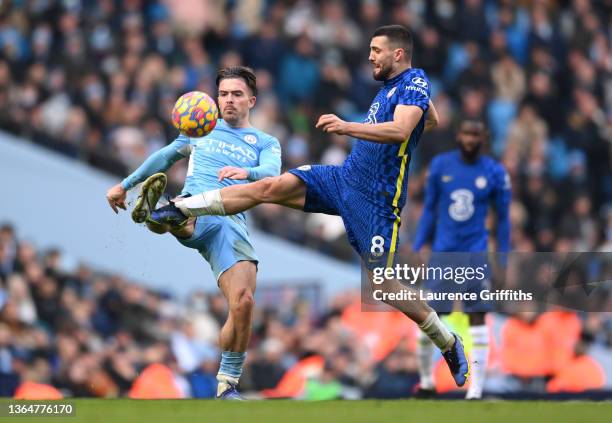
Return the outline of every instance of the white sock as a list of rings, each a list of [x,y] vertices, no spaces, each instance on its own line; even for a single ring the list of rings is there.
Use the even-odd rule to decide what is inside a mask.
[[[487,325],[471,326],[469,331],[472,338],[473,346],[470,359],[471,375],[470,381],[470,386],[466,395],[466,399],[477,398],[481,398],[486,376],[487,365],[489,350],[489,335]]]
[[[239,378],[238,378],[223,374],[217,374],[216,378],[218,382],[217,392],[217,396],[219,396],[229,388],[230,388],[230,384],[234,385],[234,386],[238,384],[239,380]]]
[[[433,363],[434,345],[427,335],[420,331],[418,335],[417,352],[417,356],[420,379],[420,387],[423,389],[434,389],[435,385],[433,375]]]
[[[454,344],[455,340],[454,336],[443,324],[440,320],[436,312],[431,312],[423,322],[418,327],[424,332],[439,349],[444,352],[451,348]]]
[[[175,205],[187,216],[194,217],[204,215],[225,215],[225,212],[221,196],[220,189],[215,189],[217,190],[208,191],[189,197],[187,197],[175,202]]]

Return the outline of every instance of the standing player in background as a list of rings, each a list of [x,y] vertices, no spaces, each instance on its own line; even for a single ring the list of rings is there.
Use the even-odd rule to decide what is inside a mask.
[[[462,120],[457,137],[458,149],[433,157],[426,182],[424,207],[413,246],[415,252],[420,251],[426,242],[433,239],[431,252],[486,253],[488,241],[488,232],[485,226],[489,205],[493,203],[497,216],[497,253],[506,253],[509,249],[510,231],[509,208],[511,197],[509,177],[503,166],[481,152],[487,133],[484,123],[479,120]],[[490,310],[490,303],[478,300],[464,302],[464,311],[469,313],[470,334],[474,343],[470,361],[472,372],[470,385],[466,399],[481,399],[485,378],[489,347],[488,329],[485,323],[485,313]],[[418,358],[420,377],[419,395],[423,397],[434,395],[435,387],[433,376],[433,345],[427,337],[420,336]],[[477,293],[490,287],[489,279],[466,281],[462,289]],[[433,292],[446,292],[450,289],[447,281],[426,280],[425,287]],[[471,264],[484,261],[483,254],[464,254]],[[452,304],[432,303],[438,312],[451,312]],[[437,265],[453,258],[439,254]]]
[[[397,245],[401,211],[406,199],[409,160],[424,130],[437,124],[437,115],[430,101],[430,89],[426,74],[422,69],[412,68],[413,40],[409,30],[399,24],[377,28],[371,40],[369,59],[373,66],[373,78],[383,84],[371,105],[365,123],[346,122],[334,115],[321,115],[316,126],[325,132],[351,136],[357,139],[351,153],[342,166],[302,166],[278,177],[264,179],[255,183],[212,190],[187,198],[154,211],[152,215],[159,219],[178,220],[197,215],[229,215],[241,212],[262,203],[274,203],[310,212],[317,212],[342,216],[350,244],[358,252],[369,271],[392,265]],[[462,386],[466,381],[469,368],[460,338],[449,332],[432,309],[422,301],[399,301],[387,299],[387,303],[401,311],[415,322],[442,351],[457,385]],[[385,282],[385,288],[396,292],[405,289],[397,280]]]
[[[201,138],[189,138],[182,134],[172,143],[152,155],[132,174],[108,191],[107,200],[116,213],[118,207],[125,209],[126,192],[146,179],[132,214],[134,220],[138,223],[146,222],[149,229],[157,233],[171,232],[181,244],[197,250],[209,263],[220,287],[229,304],[229,316],[220,333],[221,361],[217,377],[218,385],[217,397],[225,399],[241,399],[236,387],[240,378],[250,335],[256,282],[257,258],[249,238],[245,217],[242,213],[226,217],[214,216],[158,221],[150,217],[150,212],[154,209],[166,186],[166,176],[162,173],[179,160],[189,157],[189,166],[181,197],[185,198],[202,191],[245,183],[280,174],[281,162],[280,144],[277,139],[252,127],[249,122],[249,111],[255,105],[257,92],[255,74],[248,68],[240,66],[220,70],[217,77],[218,101],[222,116],[211,133]]]

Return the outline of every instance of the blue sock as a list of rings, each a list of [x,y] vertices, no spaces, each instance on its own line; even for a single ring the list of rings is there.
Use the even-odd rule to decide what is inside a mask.
[[[246,357],[246,352],[239,352],[223,351],[221,357],[221,361],[219,370],[218,374],[228,376],[232,378],[239,379],[242,373],[243,367],[244,362]]]

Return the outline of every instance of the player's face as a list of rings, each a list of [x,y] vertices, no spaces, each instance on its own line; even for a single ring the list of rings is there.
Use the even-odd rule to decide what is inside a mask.
[[[485,131],[483,126],[474,122],[464,122],[460,127],[457,137],[457,141],[462,154],[468,159],[475,159],[479,154],[485,139]]]
[[[246,119],[248,121],[249,111],[255,104],[255,98],[252,94],[245,81],[241,78],[229,78],[221,80],[219,86],[218,101],[222,117],[227,123],[233,126],[243,124]]]
[[[399,49],[392,49],[387,36],[378,36],[372,38],[370,45],[370,50],[369,61],[374,65],[373,74],[373,78],[378,81],[382,81],[387,80],[394,70],[397,62],[395,58]]]

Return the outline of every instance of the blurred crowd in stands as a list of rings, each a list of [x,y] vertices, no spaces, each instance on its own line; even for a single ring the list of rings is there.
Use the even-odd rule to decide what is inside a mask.
[[[252,118],[253,125],[280,138],[285,169],[308,163],[341,164],[350,149],[351,139],[320,133],[313,124],[321,113],[335,113],[348,120],[361,121],[380,83],[373,81],[368,58],[368,40],[374,29],[381,24],[398,23],[410,27],[416,36],[413,66],[424,68],[430,78],[434,101],[441,117],[440,127],[424,136],[411,162],[410,199],[402,223],[402,239],[409,242],[420,213],[425,168],[433,155],[454,147],[454,124],[463,116],[484,118],[490,127],[490,152],[508,168],[514,185],[512,247],[522,251],[612,251],[612,186],[611,161],[612,102],[611,4],[606,0],[465,0],[461,1],[305,0],[220,0],[98,0],[17,0],[0,2],[0,127],[122,177],[177,135],[169,120],[171,107],[178,95],[194,89],[215,93],[214,80],[217,68],[244,63],[256,69],[260,94]],[[344,238],[344,230],[338,218],[318,215],[309,216],[270,205],[257,208],[252,214],[263,229],[342,258],[355,260]],[[180,163],[170,173],[175,188],[181,186],[187,163]]]
[[[84,265],[68,270],[62,252],[57,250],[39,251],[34,245],[18,238],[14,228],[7,224],[0,226],[0,396],[57,398],[61,397],[210,398],[215,394],[217,368],[220,354],[216,345],[220,329],[227,315],[225,300],[220,293],[197,292],[183,300],[126,280],[122,276],[98,273]],[[248,394],[266,398],[301,398],[310,400],[340,398],[403,398],[411,396],[418,380],[415,353],[417,328],[399,312],[363,312],[358,292],[348,292],[326,300],[313,301],[313,287],[298,287],[288,284],[257,292],[253,334],[240,387]],[[522,313],[512,316],[489,314],[488,324],[492,337],[488,380],[485,390],[491,394],[549,394],[598,390],[609,396],[612,391],[612,320],[609,313],[582,313],[551,311],[544,313]],[[439,356],[435,370],[438,391],[444,393],[456,388],[446,367]],[[469,349],[470,342],[466,315],[452,315],[447,322],[463,336]]]

